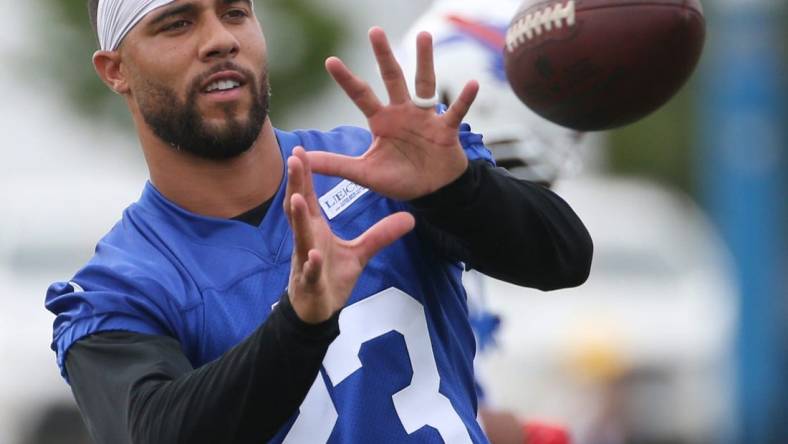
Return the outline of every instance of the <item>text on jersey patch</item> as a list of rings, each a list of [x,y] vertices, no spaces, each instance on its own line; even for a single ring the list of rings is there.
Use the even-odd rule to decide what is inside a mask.
[[[332,220],[362,196],[370,190],[345,179],[337,185],[321,197],[320,196],[319,202],[329,220]]]

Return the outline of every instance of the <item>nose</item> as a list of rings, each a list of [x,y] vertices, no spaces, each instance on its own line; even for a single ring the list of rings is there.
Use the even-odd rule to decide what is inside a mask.
[[[236,56],[240,49],[240,43],[234,34],[228,30],[219,17],[211,17],[203,22],[203,42],[200,48],[199,58],[203,61],[209,62],[219,59],[231,58]]]

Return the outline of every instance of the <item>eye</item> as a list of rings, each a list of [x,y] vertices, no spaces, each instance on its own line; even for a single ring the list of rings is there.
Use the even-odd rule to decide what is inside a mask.
[[[169,24],[162,28],[162,31],[167,32],[171,31],[175,31],[183,29],[190,25],[190,22],[186,20],[179,20]]]
[[[248,17],[248,14],[245,10],[241,9],[232,9],[225,13],[225,17],[230,18],[228,19],[239,20]]]

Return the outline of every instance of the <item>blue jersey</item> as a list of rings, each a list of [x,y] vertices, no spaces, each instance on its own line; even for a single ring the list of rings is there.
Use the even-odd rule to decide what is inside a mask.
[[[475,342],[469,323],[465,293],[461,283],[462,265],[443,258],[413,232],[376,254],[363,271],[339,319],[341,333],[328,349],[320,372],[298,412],[273,441],[286,443],[413,442],[479,443],[487,441],[476,420],[473,369]],[[140,199],[124,212],[122,220],[99,242],[94,258],[68,282],[54,283],[47,293],[46,307],[56,315],[52,345],[64,378],[66,352],[75,341],[94,333],[116,330],[175,337],[195,368],[221,356],[262,324],[288,284],[293,237],[282,208],[286,179],[284,179],[259,227],[238,221],[207,217],[191,213],[170,202],[148,182]],[[332,230],[343,239],[355,238],[386,215],[408,209],[407,204],[391,200],[341,178],[314,175],[315,190]],[[298,144],[309,150],[324,150],[358,156],[368,148],[372,135],[360,128],[342,127],[329,132],[305,131],[275,132],[285,159]],[[491,159],[479,136],[471,133],[466,125],[460,136],[468,157]]]

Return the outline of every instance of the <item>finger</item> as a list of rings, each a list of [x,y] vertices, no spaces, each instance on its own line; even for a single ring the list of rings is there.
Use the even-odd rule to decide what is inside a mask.
[[[321,151],[311,151],[305,154],[309,159],[312,171],[324,175],[342,177],[362,186],[369,187],[367,181],[366,170],[363,165],[363,161],[361,158],[342,155]]]
[[[306,284],[313,285],[318,282],[322,271],[323,263],[323,258],[318,249],[311,249],[308,253],[308,258],[303,268],[302,276]]]
[[[287,160],[287,181],[285,198],[283,202],[283,208],[289,221],[292,215],[291,200],[293,194],[302,192],[303,170],[303,165],[300,159],[294,156],[290,156]]]
[[[465,86],[460,94],[457,98],[451,105],[447,111],[443,116],[447,125],[452,128],[458,128],[468,112],[476,97],[479,90],[479,84],[475,81],[470,81]]]
[[[310,217],[308,213],[308,208],[306,202],[301,194],[295,193],[291,198],[291,209],[292,213],[291,220],[291,225],[294,236],[294,250],[296,253],[296,259],[300,262],[306,261],[308,257],[308,253],[314,246],[314,236],[310,222]]]
[[[325,61],[325,66],[330,75],[362,112],[368,118],[375,114],[383,106],[378,98],[367,83],[353,74],[341,60],[335,57],[330,57]]]
[[[357,252],[360,263],[364,265],[379,251],[383,248],[389,245],[403,236],[413,229],[415,225],[415,220],[413,216],[406,212],[399,212],[388,216],[377,223],[353,241],[352,246]]]
[[[399,104],[407,102],[410,98],[406,81],[401,68],[394,55],[385,33],[380,27],[373,27],[369,32],[369,38],[380,70],[381,76],[388,93],[391,104]]]
[[[422,98],[431,98],[435,95],[436,89],[436,82],[433,52],[433,43],[431,34],[427,32],[421,32],[417,37],[417,69],[415,81],[416,95]]]
[[[293,153],[301,162],[303,166],[302,185],[302,194],[306,201],[311,215],[318,215],[320,212],[316,194],[314,188],[312,172],[309,159],[306,155],[306,151],[301,147],[296,147],[293,151]]]

